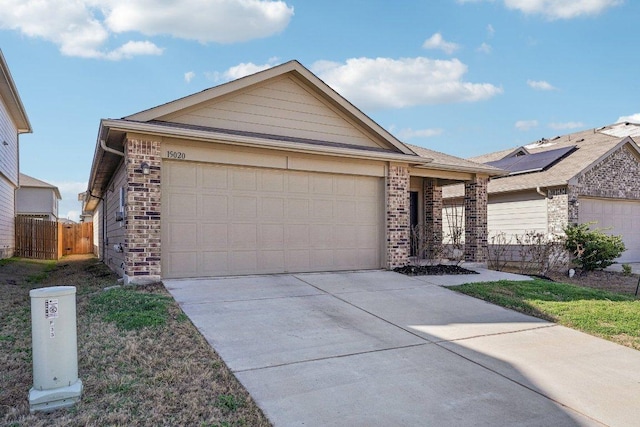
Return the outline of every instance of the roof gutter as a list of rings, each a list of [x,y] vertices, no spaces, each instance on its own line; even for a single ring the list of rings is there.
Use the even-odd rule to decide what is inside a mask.
[[[548,194],[542,191],[540,186],[538,186],[537,185],[536,190],[537,193],[545,198],[548,198]]]
[[[102,139],[100,139],[100,147],[105,151],[114,154],[124,157],[125,154],[124,153],[114,149],[107,146],[105,141]]]

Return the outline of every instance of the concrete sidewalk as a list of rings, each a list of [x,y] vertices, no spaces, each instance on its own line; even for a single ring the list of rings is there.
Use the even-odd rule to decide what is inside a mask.
[[[483,270],[481,275],[409,277],[386,271],[257,276],[191,280],[165,280],[165,286],[276,426],[379,425],[408,426],[420,425],[457,426],[524,425],[528,426],[637,425],[640,418],[640,352],[468,297],[439,286],[474,281],[528,278]]]

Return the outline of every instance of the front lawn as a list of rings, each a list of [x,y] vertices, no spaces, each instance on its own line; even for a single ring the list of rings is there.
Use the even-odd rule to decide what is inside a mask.
[[[524,313],[544,319],[636,349],[640,351],[640,301],[631,296],[567,284],[540,280],[521,282],[504,281],[468,284],[450,287],[450,289]]]

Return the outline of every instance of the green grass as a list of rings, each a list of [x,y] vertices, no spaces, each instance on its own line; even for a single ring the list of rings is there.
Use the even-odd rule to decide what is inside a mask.
[[[548,320],[640,350],[640,301],[631,296],[567,284],[537,280],[522,282],[505,281],[467,284],[453,287],[450,289],[478,298],[527,314]]]
[[[169,315],[168,308],[172,300],[166,296],[157,294],[140,292],[134,288],[116,288],[101,293],[92,298],[91,303],[91,307],[94,312],[99,314],[106,322],[114,322],[119,329],[126,330],[133,330],[148,327],[157,327],[165,325]]]

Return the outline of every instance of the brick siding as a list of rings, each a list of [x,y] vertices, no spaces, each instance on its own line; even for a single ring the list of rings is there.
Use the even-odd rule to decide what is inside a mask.
[[[476,177],[474,180],[465,182],[465,195],[464,199],[465,209],[465,251],[464,255],[466,261],[483,263],[487,261],[487,192],[488,178],[484,177]]]
[[[161,278],[161,165],[160,142],[151,140],[127,139],[125,145],[126,161],[127,187],[125,250],[125,273],[130,281],[155,280]],[[147,162],[150,166],[150,175],[142,175],[141,162]]]
[[[443,229],[442,214],[443,210],[442,187],[437,185],[437,180],[425,178],[423,181],[424,197],[424,218],[427,247],[427,254],[429,258],[433,259],[437,254],[434,248],[438,247],[442,244],[443,238]]]
[[[404,165],[392,165],[389,166],[386,182],[386,226],[387,248],[387,268],[392,269],[396,267],[407,265],[410,248],[409,217],[409,186],[410,180],[408,167]]]

